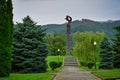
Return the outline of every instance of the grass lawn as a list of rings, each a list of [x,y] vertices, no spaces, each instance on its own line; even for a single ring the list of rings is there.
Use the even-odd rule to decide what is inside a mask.
[[[48,56],[46,59],[48,63],[52,61],[54,61],[59,62],[57,61],[63,62],[63,60],[64,56]]]
[[[11,73],[10,77],[6,78],[0,78],[0,80],[51,80],[54,74],[44,73],[39,73],[25,74],[14,74],[16,73],[12,74]]]
[[[92,71],[92,73],[104,79],[110,79],[108,80],[113,79],[119,78],[120,80],[120,69],[113,69],[109,70],[105,69],[99,69],[98,66],[99,63],[97,63],[97,69],[94,68],[94,67],[91,69],[90,69],[87,67],[81,66],[79,67],[89,71]]]
[[[113,69],[111,70],[99,70],[92,72],[94,74],[98,76],[103,78],[104,79],[110,79],[119,78],[120,80],[120,69]]]
[[[49,66],[49,64],[52,60],[53,61],[59,62],[57,61],[63,62],[63,60],[64,56],[49,56],[46,58],[48,66],[47,71],[46,73],[35,73],[25,74],[11,73],[9,77],[4,78],[0,78],[0,80],[51,80],[53,77],[55,72],[59,71],[61,68],[58,68],[54,71],[53,72]]]

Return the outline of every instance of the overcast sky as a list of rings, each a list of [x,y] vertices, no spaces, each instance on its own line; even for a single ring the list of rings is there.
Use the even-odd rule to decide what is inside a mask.
[[[27,16],[28,14],[35,22],[39,22],[37,23],[42,25],[47,24],[59,24],[67,22],[64,19],[66,15],[70,15],[73,19],[74,20],[79,19],[77,20],[82,20],[80,19],[85,18],[97,21],[115,20],[120,20],[120,0],[13,0],[13,4],[14,22],[21,22],[23,18]]]

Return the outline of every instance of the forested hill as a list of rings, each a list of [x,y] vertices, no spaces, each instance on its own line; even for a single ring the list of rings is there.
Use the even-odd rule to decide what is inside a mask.
[[[120,20],[112,21],[111,20],[107,21],[100,21],[102,22],[98,21],[96,21],[85,19],[80,20],[82,21],[76,20],[71,23],[71,33],[77,32],[80,31],[80,32],[87,31],[96,31],[94,32],[99,31],[105,32],[106,35],[110,38],[112,38],[115,32],[112,28],[116,26],[120,25]],[[45,31],[49,34],[53,34],[54,31],[59,32],[66,33],[66,23],[62,24],[52,24],[44,25],[41,27],[48,30]]]

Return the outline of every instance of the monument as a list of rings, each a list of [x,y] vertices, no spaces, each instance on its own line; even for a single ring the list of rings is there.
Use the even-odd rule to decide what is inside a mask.
[[[70,35],[71,31],[71,27],[70,23],[72,22],[72,18],[71,17],[67,15],[65,19],[68,21],[66,28],[67,28],[66,35],[67,42],[66,45],[66,55],[70,55],[70,40],[71,42],[70,38],[71,39]]]

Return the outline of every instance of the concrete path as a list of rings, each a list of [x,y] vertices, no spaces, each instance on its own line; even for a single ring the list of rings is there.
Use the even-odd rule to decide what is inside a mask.
[[[58,72],[56,76],[53,80],[102,80],[98,78],[92,74],[88,71],[86,71],[77,67],[73,66],[65,66],[60,70],[62,71]]]

